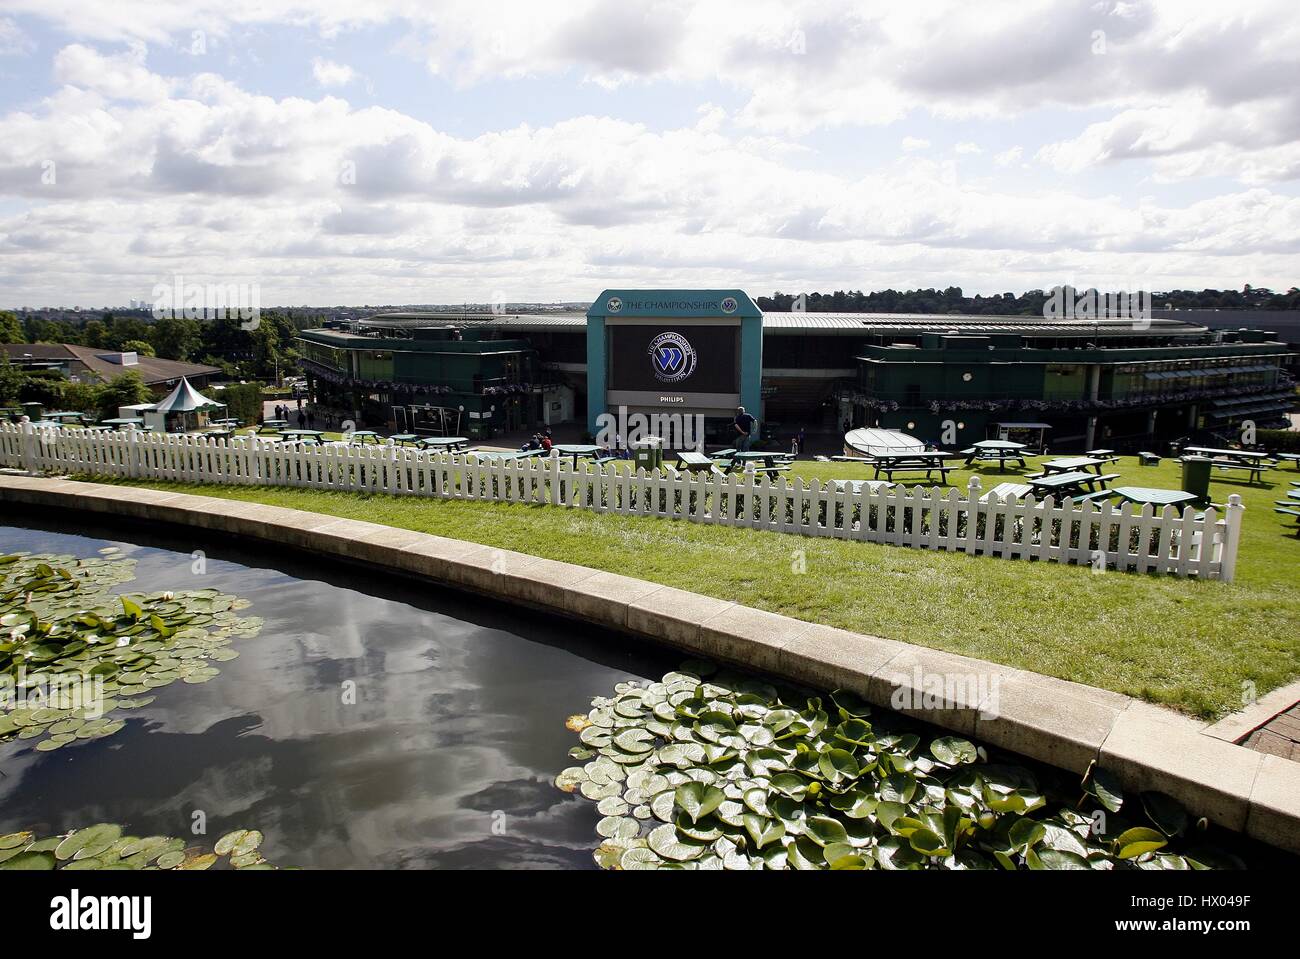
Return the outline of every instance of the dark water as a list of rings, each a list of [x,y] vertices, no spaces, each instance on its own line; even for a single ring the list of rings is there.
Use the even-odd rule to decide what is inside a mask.
[[[21,550],[90,556],[110,544],[137,561],[136,579],[119,588],[129,592],[212,587],[253,602],[242,614],[266,619],[261,636],[234,642],[239,658],[218,664],[222,675],[203,685],[172,683],[146,708],[115,713],[128,723],[118,734],[41,754],[20,740],[0,746],[0,834],[29,828],[45,836],[101,821],[121,823],[130,834],[190,837],[195,812],[206,815],[208,844],[235,827],[264,831],[263,853],[272,863],[305,867],[594,868],[596,806],[552,786],[577,740],[563,720],[626,679],[656,679],[679,662],[679,655],[600,630],[535,615],[491,602],[283,553],[254,550],[197,533],[154,533],[145,528],[33,521],[7,516],[0,528],[0,553]],[[206,574],[191,573],[191,550],[207,554]],[[343,704],[344,681],[356,682],[356,705]]]

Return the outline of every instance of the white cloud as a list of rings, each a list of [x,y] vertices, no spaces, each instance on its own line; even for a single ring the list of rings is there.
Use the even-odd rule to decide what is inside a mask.
[[[1201,277],[1236,277],[1249,256],[1249,282],[1278,284],[1291,275],[1300,244],[1300,199],[1257,188],[1180,206],[1141,205],[962,179],[955,164],[916,157],[866,173],[839,173],[790,162],[800,153],[773,148],[781,142],[726,134],[717,108],[705,108],[694,125],[661,131],[609,117],[581,116],[537,127],[521,125],[476,136],[454,136],[392,109],[352,107],[337,97],[268,99],[209,73],[181,81],[135,72],[139,60],[126,59],[113,80],[67,69],[92,90],[67,85],[34,112],[0,118],[0,191],[28,205],[0,218],[0,285],[12,302],[102,302],[139,296],[172,272],[260,282],[265,302],[421,302],[486,298],[498,288],[519,299],[583,297],[603,284],[787,286],[875,286],[954,281],[971,289],[1050,285],[1058,279],[1177,275],[1179,285]],[[40,180],[44,158],[57,160],[57,183]],[[64,58],[69,65],[90,63],[79,51]],[[355,184],[340,182],[343,169],[355,169]]]
[[[317,57],[312,59],[312,72],[315,82],[322,87],[328,88],[344,86],[352,82],[357,77],[355,72],[350,66],[321,58]]]
[[[128,51],[115,55],[104,55],[92,48],[81,44],[75,44],[62,48],[54,57],[54,75],[59,82],[112,99],[150,102],[165,99],[173,87],[173,83],[150,71],[145,64],[146,54],[143,44],[135,44]]]
[[[0,17],[0,56],[25,55],[31,53],[35,48],[35,43],[18,25],[12,18]]]
[[[1003,167],[1010,166],[1019,162],[1023,155],[1023,149],[1019,146],[1014,146],[1004,151],[999,152],[994,157],[995,164]]]
[[[32,23],[50,24],[78,39],[50,55],[47,94],[0,118],[0,297],[48,301],[109,288],[137,297],[172,268],[259,276],[268,299],[464,299],[517,288],[521,298],[584,296],[603,282],[778,286],[952,284],[997,290],[1073,277],[1130,276],[1135,269],[1178,285],[1293,284],[1300,236],[1291,182],[1300,177],[1300,26],[1287,0],[1256,0],[1244,11],[1207,0],[1021,0],[1003,3],[862,4],[856,0],[655,0],[642,6],[603,0],[547,6],[521,0],[440,0],[185,0],[87,5],[76,0],[7,0],[0,41],[30,53]],[[390,108],[355,108],[329,92],[381,78],[356,72],[348,40],[364,46],[381,25],[399,26],[398,50],[452,85],[446,129]],[[262,96],[239,76],[276,29],[328,38],[331,57],[287,65],[298,95]],[[457,97],[514,96],[504,129],[456,119]],[[567,84],[582,91],[589,115],[569,116],[553,93]],[[1190,178],[1206,184],[1139,203],[1121,198]],[[156,48],[186,53],[197,29],[212,56],[179,59]],[[544,121],[527,100],[532,89],[546,90]],[[1033,132],[1049,110],[1053,140],[1044,144]],[[964,138],[939,158],[925,150],[954,141],[945,124]],[[841,127],[828,150],[812,132]],[[988,149],[994,165],[959,163]],[[1093,52],[1096,29],[1106,32],[1105,55]],[[56,183],[41,182],[47,162],[57,170]],[[1035,158],[1033,186],[1019,174]],[[340,183],[340,171],[353,168],[356,184]],[[163,76],[146,62],[176,64]]]

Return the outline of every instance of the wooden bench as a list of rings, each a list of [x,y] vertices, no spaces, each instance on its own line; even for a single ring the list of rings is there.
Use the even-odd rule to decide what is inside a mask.
[[[1229,460],[1212,460],[1211,465],[1216,469],[1224,471],[1243,471],[1247,473],[1251,482],[1258,480],[1262,485],[1263,479],[1263,471],[1273,468],[1269,465],[1262,463],[1245,463]]]
[[[941,483],[948,483],[948,473],[957,468],[952,466],[940,465],[902,466],[891,466],[875,464],[875,476],[877,480],[883,472],[887,480],[892,481],[895,473],[925,473],[926,481],[932,481],[932,473],[939,473]]]

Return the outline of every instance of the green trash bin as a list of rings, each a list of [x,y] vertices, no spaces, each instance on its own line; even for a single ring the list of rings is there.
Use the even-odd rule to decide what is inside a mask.
[[[633,460],[637,469],[645,468],[648,472],[660,469],[663,465],[663,443],[661,438],[656,436],[646,436],[629,444],[632,450]]]
[[[1209,457],[1188,455],[1181,458],[1182,468],[1181,488],[1186,492],[1194,494],[1202,501],[1208,501],[1212,461]]]

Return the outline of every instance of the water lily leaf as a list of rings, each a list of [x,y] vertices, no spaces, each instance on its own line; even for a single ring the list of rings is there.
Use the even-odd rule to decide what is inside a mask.
[[[911,848],[924,855],[939,857],[945,857],[951,855],[951,850],[945,846],[943,837],[927,827],[920,827],[913,830],[907,838]]]
[[[636,870],[657,869],[663,862],[656,853],[647,847],[633,847],[624,851],[619,862],[619,867],[624,870]]]
[[[624,839],[632,839],[638,837],[640,830],[640,824],[634,819],[617,816],[607,816],[599,821],[596,828],[597,833],[607,839],[617,838]]]
[[[1061,849],[1046,847],[1041,847],[1035,850],[1036,858],[1043,868],[1051,870],[1088,870],[1092,868],[1085,857],[1074,852]]]
[[[770,843],[778,841],[785,833],[785,826],[781,821],[765,818],[755,813],[750,812],[743,815],[744,828],[753,841],[756,848],[761,850]]]
[[[1118,812],[1123,805],[1123,795],[1118,783],[1109,773],[1099,767],[1093,766],[1083,784],[1085,792],[1092,796],[1106,809],[1111,812]]]
[[[870,715],[872,706],[857,694],[843,689],[838,689],[830,693],[830,699],[836,706],[844,718],[856,717],[860,718]]]
[[[0,870],[44,871],[53,870],[56,864],[56,856],[50,852],[34,852],[24,851],[0,863]]]
[[[1163,793],[1155,791],[1141,793],[1141,798],[1145,812],[1153,824],[1164,834],[1171,837],[1180,836],[1185,833],[1189,823],[1188,813],[1178,801]]]
[[[93,858],[106,850],[121,837],[121,827],[114,824],[100,823],[74,832],[61,842],[55,851],[56,858],[61,861],[76,859]]]
[[[698,858],[708,849],[708,844],[683,838],[678,833],[676,826],[670,823],[662,825],[652,830],[647,838],[649,848],[662,858],[672,861],[681,862],[690,861]]]
[[[978,756],[976,747],[968,741],[957,737],[945,736],[934,740],[930,746],[930,752],[938,760],[947,765],[957,765],[977,762]]]
[[[1021,818],[1012,825],[1008,832],[1007,837],[1012,846],[1021,849],[1028,849],[1042,840],[1046,834],[1046,830],[1042,824],[1034,820],[1026,818]]]
[[[836,819],[826,816],[809,816],[806,825],[807,835],[815,841],[818,845],[825,846],[836,843],[848,843],[848,835],[843,825]]]
[[[808,792],[808,784],[804,777],[796,773],[787,772],[775,775],[771,778],[770,783],[772,788],[783,795],[798,802],[804,801]]]
[[[715,786],[707,786],[699,782],[690,782],[677,787],[674,795],[677,806],[687,813],[693,821],[698,822],[700,818],[709,814],[716,810],[726,798],[725,793]]]
[[[832,783],[839,783],[843,781],[855,779],[859,774],[859,765],[854,755],[846,750],[837,748],[831,748],[821,753],[818,762],[819,769],[824,777]]]
[[[1122,860],[1132,859],[1164,847],[1167,843],[1167,837],[1161,832],[1145,827],[1135,827],[1125,831],[1115,840],[1114,845],[1118,858]]]

